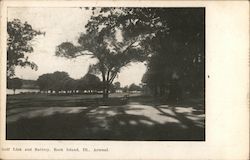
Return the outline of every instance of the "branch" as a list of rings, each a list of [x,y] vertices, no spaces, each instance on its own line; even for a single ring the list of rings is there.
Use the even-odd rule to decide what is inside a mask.
[[[117,74],[117,72],[113,74],[109,81],[109,82],[111,85],[113,81]]]
[[[123,52],[123,53],[127,52],[132,45],[136,43],[134,42],[137,42],[137,38],[136,40],[131,43],[131,44],[127,46]]]
[[[87,51],[89,50],[82,50],[84,49],[80,46],[75,46],[70,42],[63,42],[63,43],[58,46],[57,46],[55,55],[58,56],[69,58],[74,58],[84,55],[93,55],[93,53],[89,52]]]
[[[107,75],[106,79],[107,78],[106,82],[107,81],[109,81],[110,70],[108,70]]]
[[[112,83],[118,72],[119,68],[116,68],[113,73],[111,77],[108,81],[110,84]]]
[[[89,53],[84,53],[78,52],[81,54],[75,54],[74,56],[70,56],[70,58],[75,58],[85,55],[89,55],[93,56],[95,54]],[[65,56],[64,55],[64,57],[65,57]]]

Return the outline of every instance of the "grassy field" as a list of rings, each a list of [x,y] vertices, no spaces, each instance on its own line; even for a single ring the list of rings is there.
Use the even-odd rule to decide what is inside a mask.
[[[17,95],[8,95],[7,98],[7,109],[13,108],[28,107],[40,107],[59,106],[61,107],[80,106],[99,105],[99,103],[103,103],[102,94],[90,95],[85,94],[81,95],[78,94],[74,95],[56,95],[36,94],[19,94]],[[119,100],[124,97],[124,94],[110,94],[110,99],[114,102],[116,101],[114,100]],[[138,96],[138,94],[134,94],[136,95],[129,95],[132,96]]]
[[[203,101],[199,100],[194,100],[181,104],[169,104],[165,101],[151,97],[144,97],[137,94],[129,95],[129,99],[124,99],[124,94],[111,94],[109,100],[104,102],[100,95],[73,95],[69,96],[35,94],[37,95],[22,94],[24,95],[15,95],[7,96],[7,122],[6,126],[7,130],[7,139],[31,139],[36,140],[40,139],[53,140],[59,139],[60,140],[125,140],[204,140],[205,136],[205,111]]]

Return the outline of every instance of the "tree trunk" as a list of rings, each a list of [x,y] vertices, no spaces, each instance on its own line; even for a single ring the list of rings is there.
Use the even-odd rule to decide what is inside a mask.
[[[17,89],[13,89],[14,94],[15,96],[15,90]]]
[[[102,85],[103,98],[104,100],[107,99],[106,90],[106,81],[104,77],[103,80],[103,85],[102,83],[103,87]]]
[[[107,83],[106,86],[106,97],[108,100],[109,94],[109,82],[105,82]]]

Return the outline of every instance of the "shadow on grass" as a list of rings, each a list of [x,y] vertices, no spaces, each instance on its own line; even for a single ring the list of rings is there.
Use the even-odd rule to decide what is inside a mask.
[[[138,100],[138,107],[129,105],[111,106],[100,105],[90,106],[85,109],[75,113],[69,113],[55,112],[51,115],[45,115],[29,118],[23,118],[11,123],[7,123],[6,138],[9,140],[61,140],[140,140],[170,140],[174,141],[183,140],[205,140],[205,131],[204,126],[197,126],[195,120],[189,119],[186,113],[182,113],[177,111],[175,106],[168,106],[162,107],[160,103],[150,102],[149,101],[145,102]],[[171,118],[179,122],[168,121],[164,122],[155,120],[150,115],[151,111],[155,111],[153,116],[157,115],[166,118]],[[148,110],[150,112],[146,114],[143,113]],[[171,111],[172,114],[167,113]],[[137,113],[141,113],[143,114],[135,114]]]

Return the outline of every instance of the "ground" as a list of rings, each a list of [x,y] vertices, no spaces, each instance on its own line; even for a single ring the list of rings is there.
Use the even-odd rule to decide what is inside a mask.
[[[100,95],[86,95],[64,96],[41,95],[43,94],[27,95],[17,95],[7,96],[7,112],[6,139],[39,140],[37,139],[55,140],[141,140],[205,140],[205,121],[204,104],[202,100],[190,100],[181,104],[170,104],[161,100],[152,97],[136,96],[131,96],[127,99],[122,98],[122,95],[112,95],[109,101],[103,102]]]

